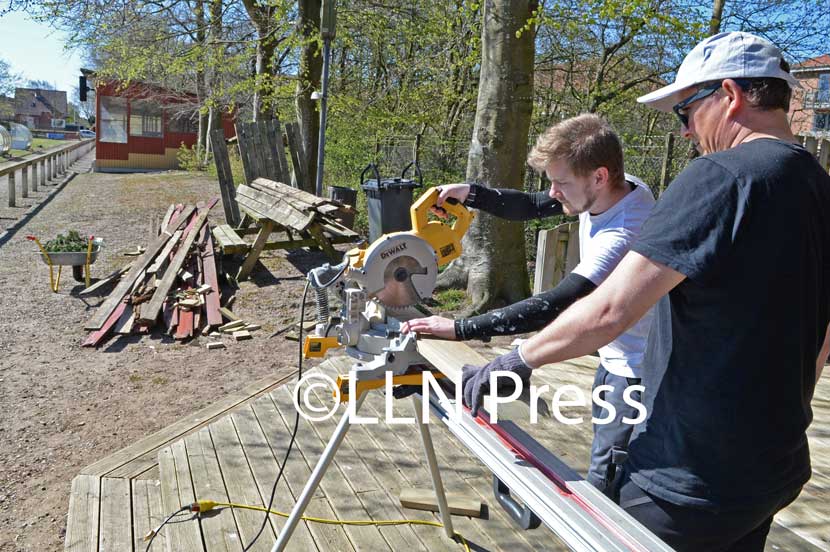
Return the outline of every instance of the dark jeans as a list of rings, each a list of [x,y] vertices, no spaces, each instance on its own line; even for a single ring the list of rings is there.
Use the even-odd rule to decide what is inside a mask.
[[[601,385],[611,385],[614,391],[606,391],[600,394],[600,398],[615,407],[616,415],[611,422],[603,425],[593,424],[594,434],[591,452],[591,460],[586,479],[606,495],[612,497],[616,469],[626,461],[628,445],[634,426],[623,423],[622,418],[637,419],[638,411],[623,401],[623,393],[628,386],[641,383],[639,379],[627,378],[609,373],[601,363],[597,370],[592,391]],[[609,415],[609,411],[592,402],[592,414],[595,419],[606,419]],[[641,402],[641,392],[631,392],[631,400]]]
[[[789,505],[800,494],[801,488],[762,500],[756,500],[742,509],[719,512],[680,506],[662,500],[646,493],[630,480],[628,471],[624,466],[616,487],[619,505],[678,552],[763,552],[767,536],[775,513]]]

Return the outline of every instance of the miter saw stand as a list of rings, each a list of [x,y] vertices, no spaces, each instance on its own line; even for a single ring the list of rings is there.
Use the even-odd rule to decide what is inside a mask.
[[[383,236],[364,249],[354,249],[346,253],[345,260],[338,266],[324,265],[309,272],[308,279],[317,296],[317,323],[314,334],[305,339],[304,357],[323,357],[330,348],[345,347],[349,356],[356,359],[348,376],[338,376],[336,396],[343,403],[353,397],[353,406],[341,418],[280,533],[272,552],[278,552],[285,549],[310,500],[327,470],[369,391],[386,386],[389,377],[392,385],[422,385],[424,371],[429,364],[417,351],[415,333],[400,334],[402,321],[424,315],[412,308],[434,292],[438,269],[461,254],[460,241],[473,218],[472,213],[458,203],[445,204],[445,210],[456,218],[453,225],[428,220],[429,209],[436,201],[439,190],[432,188],[411,207],[412,231],[391,233]],[[455,534],[428,424],[424,420],[420,394],[411,395],[444,530],[451,540]],[[331,287],[337,291],[342,301],[339,321],[329,318],[328,291]],[[443,373],[433,372],[435,379],[443,378]]]

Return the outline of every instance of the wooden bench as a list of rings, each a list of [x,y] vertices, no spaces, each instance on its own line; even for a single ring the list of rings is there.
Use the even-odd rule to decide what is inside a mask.
[[[296,249],[304,247],[320,247],[332,261],[338,261],[340,256],[332,245],[343,243],[354,243],[361,239],[357,233],[339,223],[336,217],[345,207],[333,201],[324,199],[284,184],[259,177],[248,185],[240,185],[236,190],[235,202],[243,216],[241,226],[235,227],[229,224],[220,225],[214,228],[213,234],[223,254],[245,254],[245,258],[236,277],[238,281],[247,278],[263,250],[286,249]],[[257,235],[251,244],[242,238],[249,234]]]

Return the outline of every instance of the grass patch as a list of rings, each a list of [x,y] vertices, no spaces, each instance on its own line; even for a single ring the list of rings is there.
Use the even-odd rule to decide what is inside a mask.
[[[439,292],[434,295],[434,299],[438,304],[438,309],[442,311],[454,311],[459,309],[466,303],[467,299],[466,290],[447,289]]]
[[[165,385],[168,383],[168,379],[164,377],[160,376],[156,376],[151,380],[153,384],[160,385]]]
[[[137,383],[141,381],[142,379],[141,375],[135,374],[130,374],[129,379],[130,383]]]

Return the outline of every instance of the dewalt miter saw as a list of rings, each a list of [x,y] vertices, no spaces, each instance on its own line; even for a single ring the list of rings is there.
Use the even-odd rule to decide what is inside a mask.
[[[364,390],[384,385],[385,374],[391,371],[397,384],[416,383],[405,377],[410,366],[425,364],[424,360],[416,351],[414,334],[401,335],[400,326],[403,321],[422,314],[411,308],[431,296],[434,290],[439,268],[461,255],[461,239],[475,216],[459,202],[446,201],[442,208],[456,219],[452,225],[438,220],[429,220],[430,209],[436,202],[440,190],[432,188],[418,199],[410,209],[412,230],[383,235],[365,248],[356,248],[347,252],[342,263],[335,266],[327,264],[309,271],[308,278],[317,298],[317,323],[313,334],[307,337],[304,344],[304,357],[322,357],[331,348],[346,347],[346,353],[359,361],[353,366],[359,394]],[[331,317],[329,312],[328,289],[335,289],[342,302],[339,319]],[[347,378],[340,376],[341,400],[346,400]]]

